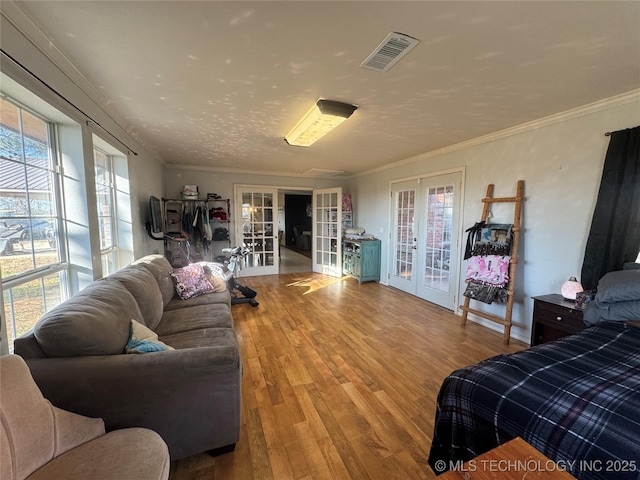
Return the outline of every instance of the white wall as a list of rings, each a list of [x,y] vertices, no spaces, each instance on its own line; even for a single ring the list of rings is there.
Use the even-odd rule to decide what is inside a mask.
[[[529,342],[533,305],[532,296],[559,292],[562,283],[572,276],[579,277],[588,233],[609,138],[603,133],[640,125],[640,96],[635,96],[635,100],[607,108],[600,107],[538,123],[538,128],[518,129],[518,133],[478,144],[437,154],[425,154],[399,163],[392,168],[353,178],[346,189],[354,196],[355,223],[382,238],[382,279],[386,282],[388,271],[388,216],[390,205],[389,186],[391,180],[462,167],[467,170],[462,217],[464,230],[480,219],[483,199],[488,183],[495,184],[494,197],[507,197],[515,195],[516,181],[525,180],[525,199],[520,240],[520,252],[513,317],[512,336]],[[495,222],[511,223],[513,219],[513,204],[493,209]],[[504,314],[504,305],[492,305],[481,310]],[[461,264],[459,298],[464,289],[464,271],[466,263]],[[500,325],[480,320],[492,328],[503,331]],[[385,234],[379,235],[380,228],[384,228]],[[460,238],[462,246],[467,238]]]
[[[343,187],[343,192],[346,183],[344,179],[323,178],[259,175],[243,173],[224,173],[188,168],[172,167],[167,169],[165,177],[165,190],[167,198],[179,198],[183,185],[198,185],[201,198],[206,198],[207,193],[217,193],[223,198],[231,198],[231,215],[232,219],[231,228],[232,233],[231,242],[235,242],[234,217],[235,213],[234,196],[234,185],[252,185],[266,186],[279,189],[315,189],[337,187]],[[278,229],[284,229],[284,214],[278,213]],[[284,206],[279,203],[278,207]]]
[[[161,199],[164,195],[164,167],[151,156],[140,154],[135,157],[129,157],[130,199],[131,203],[134,257],[138,258],[151,253],[163,253],[164,249],[163,243],[152,239],[148,236],[145,228],[146,222],[150,221],[149,204],[149,197],[153,195]]]
[[[225,198],[233,199],[234,185],[257,185],[281,188],[306,188],[310,189],[319,188],[344,187],[346,183],[345,179],[302,177],[256,175],[244,173],[223,173],[192,168],[183,168],[172,166],[166,170],[165,181],[166,198],[179,198],[183,185],[198,185],[201,197],[206,197],[206,193],[216,193]]]

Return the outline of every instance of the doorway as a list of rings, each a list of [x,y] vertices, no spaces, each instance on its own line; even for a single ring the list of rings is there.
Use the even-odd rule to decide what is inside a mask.
[[[279,228],[283,228],[283,245],[290,249],[306,256],[311,257],[311,245],[312,215],[311,209],[312,199],[312,191],[307,192],[291,193],[284,193],[283,201],[284,219],[284,225],[280,225]]]
[[[279,202],[278,225],[280,236],[280,254],[279,273],[296,273],[312,271],[310,233],[312,229],[312,221],[310,209],[312,201],[312,190],[300,190],[278,189]]]
[[[441,306],[449,310],[455,311],[457,304],[459,261],[460,215],[462,192],[462,171],[423,177],[391,184],[392,210],[392,238],[390,251],[389,284],[406,292]]]
[[[268,275],[294,271],[299,272],[310,271],[336,276],[342,276],[341,258],[342,212],[342,188],[316,189],[311,190],[293,187],[288,188],[246,185],[235,185],[234,190],[235,204],[239,207],[234,209],[235,235],[243,245],[249,247],[252,252],[242,264],[238,276]],[[285,193],[305,197],[303,201],[305,218],[310,215],[310,222],[291,226],[287,225]],[[289,229],[303,236],[298,242],[298,246],[305,244],[304,260],[281,252],[286,248],[285,234]],[[307,196],[311,196],[311,204],[307,203]]]

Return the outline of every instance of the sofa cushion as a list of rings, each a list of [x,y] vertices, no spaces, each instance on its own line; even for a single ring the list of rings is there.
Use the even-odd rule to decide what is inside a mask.
[[[79,446],[54,459],[24,480],[49,480],[53,479],[80,480],[92,479],[111,480],[133,479],[142,480],[164,480],[169,477],[170,467],[170,459],[167,445],[157,433],[147,428],[132,427],[112,431],[92,441]]]
[[[143,319],[145,325],[153,330],[157,327],[162,317],[164,303],[160,289],[154,277],[148,269],[138,265],[131,265],[104,278],[102,281],[118,281],[133,295],[140,309]]]
[[[169,335],[182,332],[210,327],[211,328],[233,328],[233,321],[230,309],[227,304],[205,304],[177,310],[166,311],[155,332],[160,336]]]
[[[210,292],[185,300],[183,300],[176,296],[164,308],[165,313],[172,310],[187,308],[200,305],[217,304],[225,304],[230,307],[231,305],[231,297],[228,291],[222,292]]]
[[[117,282],[108,282],[102,281],[93,283],[43,316],[34,326],[34,334],[42,350],[50,357],[67,357],[93,355],[107,355],[124,353],[124,346],[128,342],[131,318],[143,324],[142,315],[134,298],[124,286]]]
[[[159,337],[162,341],[175,347],[177,350],[182,349],[214,347],[224,347],[216,363],[222,366],[236,363],[239,355],[239,350],[236,333],[233,329],[225,328],[204,328]]]
[[[158,335],[147,327],[131,319],[130,337],[125,347],[125,352],[129,354],[148,353],[161,351],[174,350],[174,348],[158,340]]]
[[[155,254],[143,257],[133,262],[132,265],[139,265],[147,268],[154,277],[160,289],[162,296],[164,305],[167,305],[175,295],[175,289],[174,284],[170,275],[174,270],[169,262],[164,256]]]

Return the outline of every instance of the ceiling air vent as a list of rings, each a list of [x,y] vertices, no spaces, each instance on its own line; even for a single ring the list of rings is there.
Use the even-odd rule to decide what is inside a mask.
[[[382,72],[387,70],[396,63],[404,56],[415,46],[421,41],[419,39],[397,32],[392,32],[382,42],[363,62],[360,66],[369,69]]]

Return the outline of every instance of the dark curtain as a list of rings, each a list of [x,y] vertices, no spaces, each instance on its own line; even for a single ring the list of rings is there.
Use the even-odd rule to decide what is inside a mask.
[[[608,272],[621,269],[624,263],[635,261],[640,247],[640,126],[611,133],[610,143],[607,152],[599,191],[585,252],[581,275],[581,283],[585,289],[591,289],[596,287],[599,279]]]

